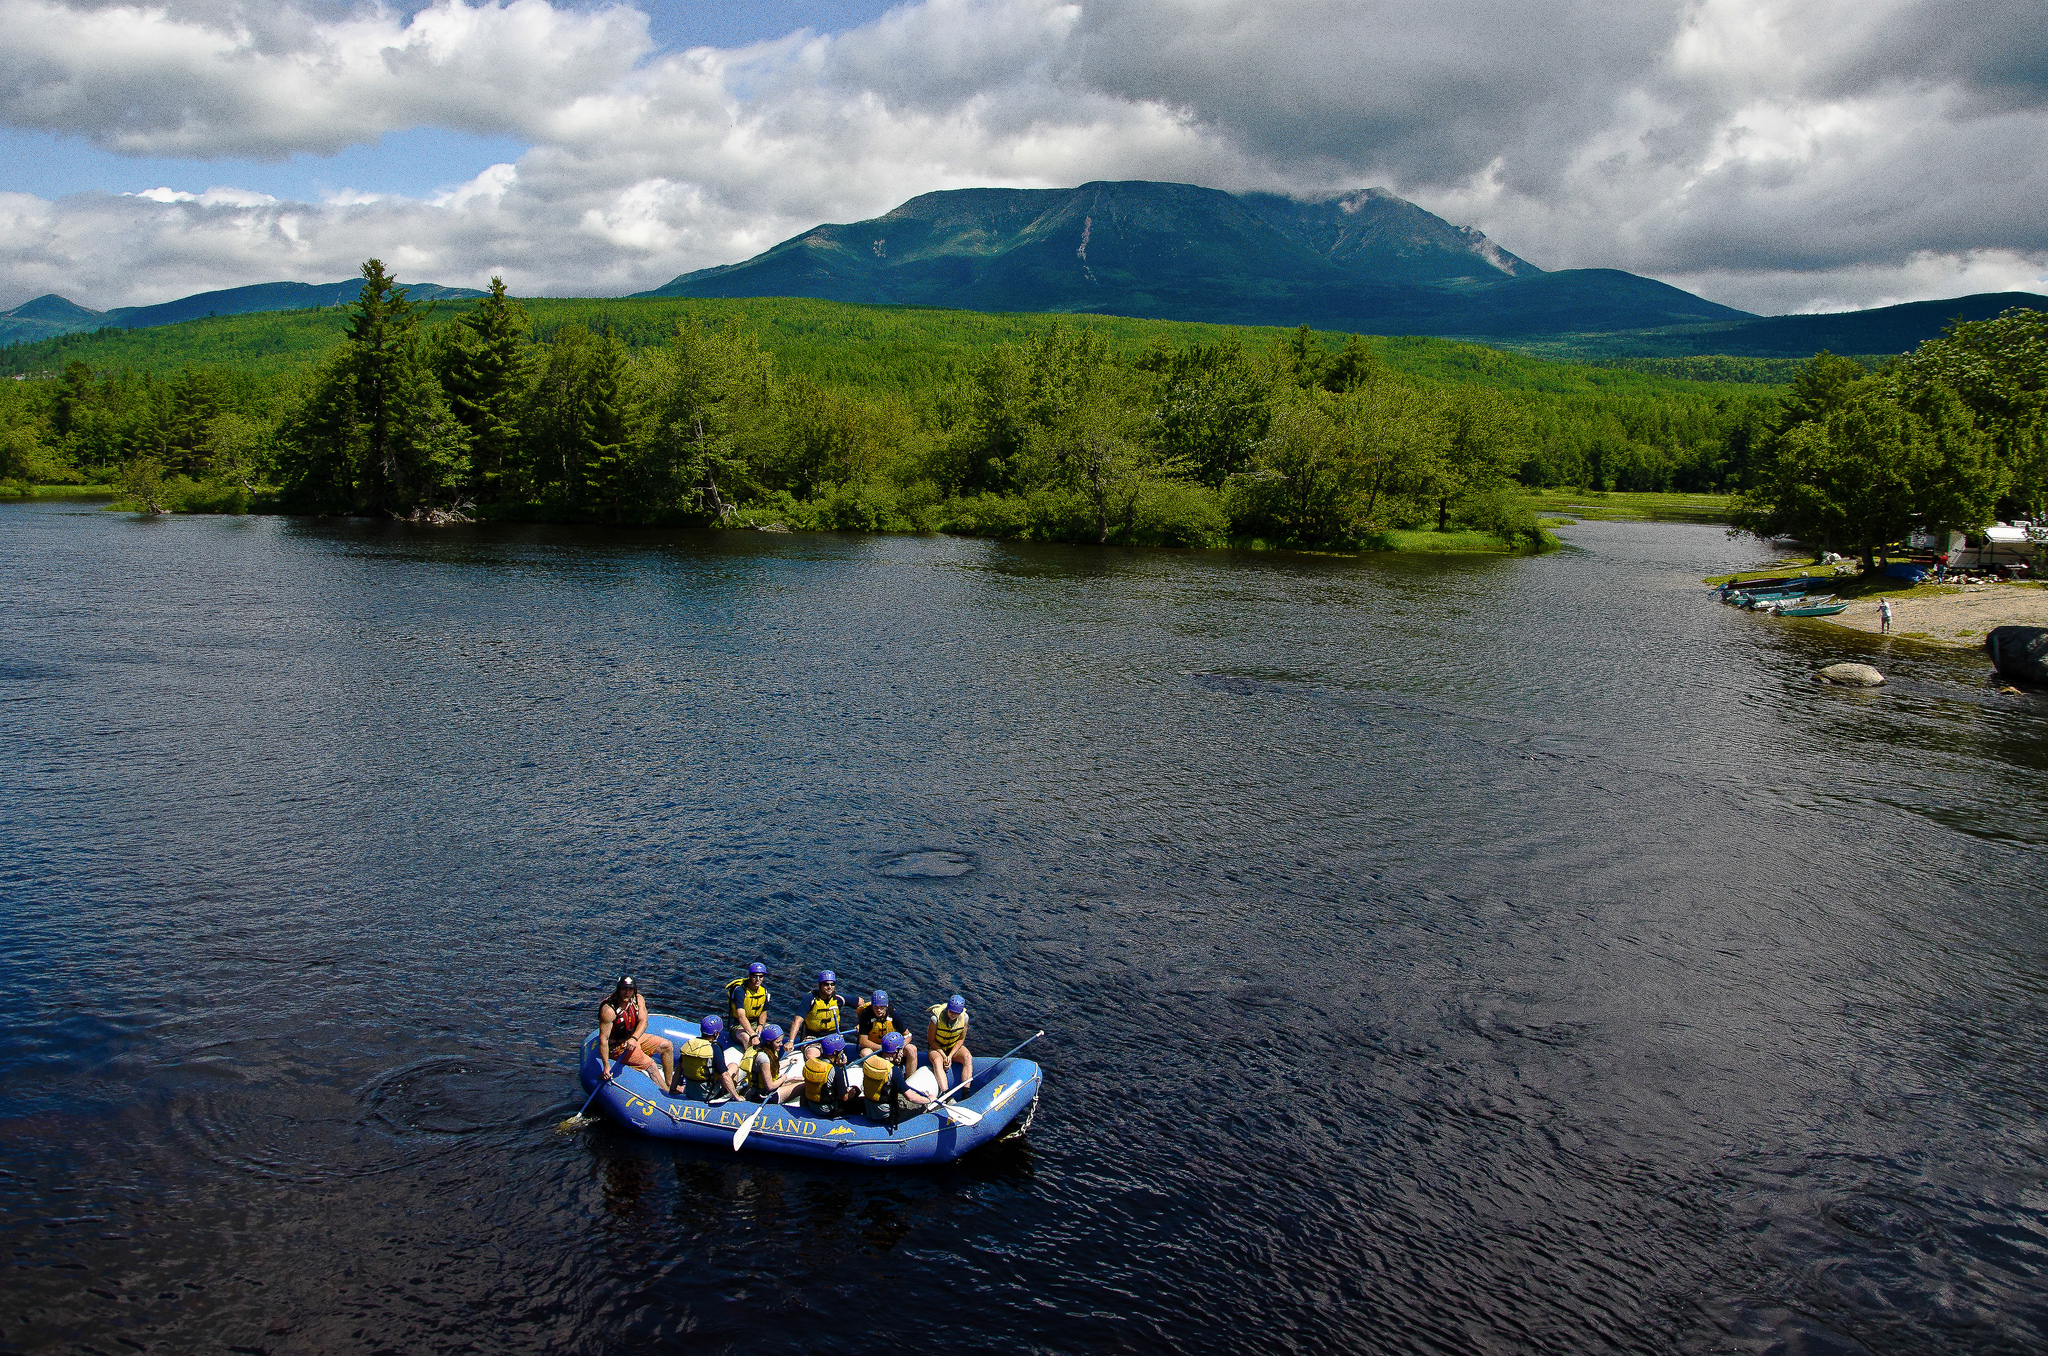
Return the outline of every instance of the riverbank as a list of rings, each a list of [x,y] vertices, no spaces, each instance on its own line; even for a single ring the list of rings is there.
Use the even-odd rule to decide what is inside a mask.
[[[1892,635],[1953,648],[1981,647],[1990,629],[2009,624],[2048,626],[2048,586],[2007,583],[1953,586],[1926,586],[1888,595],[1893,605]],[[1831,624],[1872,633],[1883,631],[1877,596],[1853,600],[1846,611],[1823,620]]]
[[[1835,598],[1849,601],[1848,609],[1834,616],[1807,620],[1872,633],[1883,633],[1880,602],[1890,600],[1893,610],[1892,636],[1952,648],[1980,647],[1989,631],[2000,625],[2048,625],[2048,587],[2038,583],[1914,584],[1878,573],[1840,577],[1831,586]],[[1801,561],[1788,561],[1704,579],[1709,585],[1803,573],[1824,574],[1828,568]]]
[[[1085,517],[1077,524],[1076,504],[1045,496],[987,496],[916,504],[858,502],[851,507],[837,500],[796,501],[783,496],[775,502],[740,506],[720,530],[737,531],[854,533],[869,535],[937,535],[1089,545],[1097,534]],[[1531,521],[1513,536],[1475,528],[1379,530],[1343,547],[1305,547],[1285,541],[1230,535],[1223,514],[1175,514],[1170,511],[1140,519],[1135,539],[1114,540],[1111,545],[1192,549],[1307,551],[1318,555],[1419,554],[1533,554],[1559,549],[1564,543],[1547,528],[1573,519]],[[171,514],[275,513],[276,491],[261,488],[254,497],[213,484],[173,481],[159,500]],[[47,486],[13,487],[12,497],[105,499],[110,512],[142,512],[141,504],[111,486]],[[477,515],[424,520],[430,525],[477,522],[589,525],[586,520],[564,520],[531,513],[504,514],[487,509]],[[634,524],[638,527],[700,525],[680,518],[674,523]]]

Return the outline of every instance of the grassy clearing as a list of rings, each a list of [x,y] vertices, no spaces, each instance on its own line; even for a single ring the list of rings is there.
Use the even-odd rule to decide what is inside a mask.
[[[25,485],[20,482],[0,481],[0,500],[25,500],[99,499],[113,497],[117,492],[113,486],[106,484],[93,484]]]
[[[1655,521],[1708,523],[1727,523],[1733,502],[1731,495],[1561,489],[1527,489],[1523,495],[1533,510],[1542,515],[1568,514],[1573,518],[1606,521]]]
[[[1389,530],[1376,535],[1372,544],[1373,549],[1399,552],[1432,554],[1507,553],[1509,549],[1497,535],[1475,530],[1453,530],[1440,532],[1433,530]]]

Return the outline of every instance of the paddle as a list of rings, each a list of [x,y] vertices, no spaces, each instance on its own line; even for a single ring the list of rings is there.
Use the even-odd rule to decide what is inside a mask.
[[[583,1106],[576,1115],[566,1119],[556,1127],[557,1133],[564,1133],[580,1127],[588,1109],[609,1079],[601,1077]],[[613,1070],[614,1076],[623,1066],[623,1057],[618,1067]]]
[[[949,1101],[970,1086],[971,1080],[962,1080],[931,1103],[931,1107],[959,1124],[972,1126],[980,1122],[982,1115],[966,1107],[946,1105]],[[991,1069],[1046,1033],[1042,1029],[992,1062]]]

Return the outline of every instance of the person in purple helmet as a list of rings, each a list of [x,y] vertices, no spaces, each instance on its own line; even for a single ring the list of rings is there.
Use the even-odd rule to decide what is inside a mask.
[[[801,1091],[802,1084],[793,1061],[785,1061],[783,1056],[784,1036],[780,1028],[771,1024],[762,1028],[750,1057],[747,1091],[750,1100],[782,1103],[795,1099]]]
[[[771,996],[765,984],[766,966],[759,962],[751,963],[745,975],[728,983],[726,989],[728,1003],[727,1026],[733,1040],[744,1050],[752,1047],[764,1022]]]
[[[858,1046],[864,1056],[880,1049],[886,1036],[893,1033],[903,1035],[905,1048],[909,1050],[910,1067],[915,1070],[917,1057],[914,1045],[910,1041],[906,1024],[894,1014],[887,991],[875,990],[868,1003],[861,1008],[859,1017]]]
[[[937,1079],[938,1092],[944,1093],[952,1086],[951,1076],[957,1069],[961,1083],[972,1083],[975,1061],[967,1045],[968,1019],[963,995],[953,994],[946,1003],[931,1006],[927,1032],[927,1048],[930,1067]]]
[[[934,1099],[908,1083],[908,1071],[916,1068],[914,1057],[908,1053],[910,1048],[901,1032],[892,1030],[883,1035],[875,1052],[861,1062],[863,1105],[869,1118],[887,1125],[892,1129],[901,1121],[905,1105],[917,1107],[929,1104]]]
[[[852,1082],[845,1055],[846,1043],[838,1033],[826,1035],[815,1045],[810,1046],[804,1068],[802,1106],[805,1113],[825,1119],[836,1119],[848,1111],[850,1102],[858,1101],[858,1093]]]
[[[846,1001],[837,994],[835,973],[828,969],[818,973],[816,986],[809,998],[807,1007],[792,1017],[789,1034],[793,1040],[813,1042],[830,1033],[846,1031],[849,1027]]]
[[[677,1066],[683,1080],[677,1094],[690,1099],[706,1101],[734,1099],[739,1096],[733,1072],[741,1063],[741,1054],[725,1037],[723,1020],[714,1014],[704,1017],[700,1029],[701,1034],[683,1044],[677,1055]]]

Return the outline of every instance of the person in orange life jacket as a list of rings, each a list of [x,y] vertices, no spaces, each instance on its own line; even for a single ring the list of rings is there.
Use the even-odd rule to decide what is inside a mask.
[[[843,1030],[848,1026],[846,1001],[837,995],[836,976],[830,969],[818,973],[817,983],[806,1008],[792,1018],[790,1029],[791,1040],[813,1040],[829,1033]]]
[[[683,1080],[681,1096],[704,1101],[735,1099],[739,1096],[734,1071],[742,1062],[741,1054],[724,1035],[722,1019],[715,1015],[708,1015],[702,1020],[700,1036],[684,1042],[677,1055],[677,1065]]]
[[[836,1033],[824,1037],[817,1045],[811,1047],[804,1065],[802,1106],[807,1113],[824,1118],[836,1118],[848,1112],[850,1103],[858,1101],[859,1094],[846,1063],[846,1042]]]
[[[758,1032],[765,1021],[768,1004],[771,996],[765,984],[766,965],[756,962],[749,965],[746,975],[726,984],[728,1004],[727,1024],[733,1040],[742,1049],[751,1048],[756,1042]]]
[[[647,1033],[648,1012],[631,976],[622,976],[609,998],[599,1006],[600,1054],[603,1060],[603,1078],[608,1082],[612,1077],[613,1061],[623,1059],[627,1066],[651,1073],[658,1056],[662,1072],[658,1084],[665,1093],[672,1087],[674,1078],[673,1045],[665,1038]]]
[[[783,1058],[784,1036],[779,1027],[771,1024],[760,1029],[749,1067],[748,1094],[749,1100],[785,1103],[799,1096],[803,1085],[792,1062],[787,1068]]]
[[[858,1045],[864,1055],[880,1049],[886,1036],[892,1032],[904,1035],[905,1048],[910,1052],[911,1067],[915,1069],[917,1056],[914,1045],[910,1043],[906,1025],[894,1015],[887,992],[878,990],[872,994],[870,1002],[860,1010]]]
[[[863,1104],[869,1117],[887,1123],[892,1130],[901,1119],[904,1105],[923,1106],[934,1100],[908,1085],[907,1071],[916,1067],[914,1056],[900,1031],[891,1031],[882,1036],[878,1049],[861,1062]]]
[[[927,1031],[927,1047],[930,1066],[937,1079],[938,1091],[944,1093],[951,1085],[949,1077],[954,1069],[960,1070],[959,1082],[972,1083],[974,1067],[973,1056],[966,1043],[968,1021],[963,996],[954,993],[945,1004],[932,1006]]]

